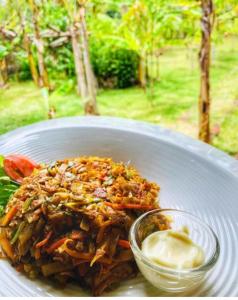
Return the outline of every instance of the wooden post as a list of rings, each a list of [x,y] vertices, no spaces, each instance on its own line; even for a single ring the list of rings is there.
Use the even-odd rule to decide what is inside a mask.
[[[201,40],[201,45],[199,55],[200,69],[201,73],[200,78],[200,86],[199,107],[199,139],[207,143],[211,142],[210,141],[210,100],[211,102],[210,95],[210,63],[211,41],[211,36],[213,21],[213,0],[201,0],[202,15],[201,22],[201,31],[202,35]]]

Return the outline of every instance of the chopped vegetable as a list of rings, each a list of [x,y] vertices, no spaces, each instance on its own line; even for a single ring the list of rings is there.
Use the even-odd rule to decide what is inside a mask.
[[[80,252],[73,250],[72,251],[69,247],[68,249],[67,243],[73,240],[67,239],[64,244],[64,251],[69,255],[72,257],[79,259],[89,260],[92,259],[92,254],[90,253],[86,253]]]
[[[12,154],[14,155],[9,155],[5,157],[3,163],[4,169],[7,175],[11,178],[19,183],[22,183],[24,177],[30,176],[36,167],[37,168],[39,167],[38,166],[35,162],[24,156],[19,154]]]
[[[22,222],[22,224],[21,222],[16,232],[11,241],[12,246],[17,240],[21,232],[26,224],[26,222]]]
[[[26,199],[23,206],[23,210],[24,212],[27,211],[27,210],[30,206],[35,197],[34,196],[32,197],[28,197],[30,198]]]
[[[14,252],[11,245],[9,241],[5,235],[1,235],[0,238],[0,244],[4,252],[7,256],[8,257],[12,260],[15,261],[15,257]]]
[[[88,220],[87,222],[86,218],[83,218],[80,224],[80,228],[85,231],[89,231],[90,227],[89,226]]]
[[[85,233],[81,231],[76,231],[76,230],[72,232],[71,237],[73,240],[79,240],[83,241],[85,239],[86,235]]]
[[[118,245],[122,247],[122,248],[129,249],[131,248],[130,245],[129,241],[120,239],[118,241]]]
[[[1,224],[3,226],[7,226],[14,217],[16,214],[18,210],[17,206],[12,206],[14,207],[11,207],[9,211],[7,213],[3,218]]]
[[[44,246],[49,240],[53,232],[51,230],[42,241],[38,242],[35,246],[36,248],[40,248]]]
[[[40,248],[36,248],[35,251],[34,256],[36,260],[40,259],[41,255]]]
[[[0,216],[2,215],[5,207],[12,194],[18,189],[19,185],[12,181],[6,174],[4,170],[3,165],[4,157],[0,155]]]
[[[92,267],[95,262],[104,256],[106,252],[105,251],[104,249],[100,248],[98,249],[97,250],[95,256],[93,258],[90,263],[90,267]]]
[[[111,220],[109,220],[105,222],[100,228],[97,235],[96,242],[99,243],[101,242],[105,233],[106,228],[110,225],[112,224]]]
[[[60,246],[64,244],[64,243],[68,238],[66,237],[61,239],[60,239],[56,241],[47,248],[46,251],[49,255],[50,254],[55,250],[59,248]]]

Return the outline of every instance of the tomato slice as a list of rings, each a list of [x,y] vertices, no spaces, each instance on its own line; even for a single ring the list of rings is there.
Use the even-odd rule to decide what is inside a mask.
[[[14,180],[20,183],[22,183],[24,177],[30,176],[32,173],[34,169],[39,167],[40,166],[33,161],[25,156],[18,154],[13,154],[5,157],[3,162],[4,170],[9,177]]]

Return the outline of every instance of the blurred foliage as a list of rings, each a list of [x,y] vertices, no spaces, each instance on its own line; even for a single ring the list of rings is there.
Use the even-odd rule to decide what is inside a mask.
[[[137,82],[138,68],[138,58],[148,55],[157,56],[165,47],[184,44],[190,48],[200,40],[200,21],[201,13],[199,1],[193,0],[111,0],[87,0],[86,5],[87,12],[86,16],[89,38],[91,59],[95,73],[101,86],[118,87],[126,87]],[[0,59],[6,56],[14,57],[18,68],[20,80],[28,80],[30,76],[27,57],[22,48],[21,20],[24,18],[25,30],[31,37],[33,32],[33,26],[27,1],[21,0],[6,0],[0,2],[0,22],[5,29],[12,30],[16,33],[16,37],[10,40],[1,38],[0,45]],[[55,0],[43,1],[35,0],[39,10],[39,21],[42,34],[49,30],[56,33],[62,33],[67,32],[72,21],[68,16],[73,15],[75,11],[75,1]],[[45,44],[45,60],[50,77],[54,79],[61,78],[75,78],[75,69],[70,38],[58,47],[51,47],[56,37],[48,37],[43,39]],[[216,15],[214,20],[213,41],[219,43],[224,36],[238,34],[238,0],[214,0]],[[36,41],[32,38],[32,50],[36,59]]]
[[[5,58],[8,54],[9,53],[8,49],[6,45],[1,45],[0,43],[0,59],[1,59]]]
[[[128,87],[136,83],[137,79],[138,61],[138,56],[137,52],[125,48],[121,48],[115,45],[111,47],[105,46],[104,47],[105,43],[100,46],[98,43],[94,42],[95,43],[91,43],[91,59],[94,71],[100,85],[104,87],[114,87],[123,88]]]
[[[22,51],[19,51],[16,56],[18,68],[19,69],[18,76],[18,80],[23,81],[30,80],[31,78],[31,73],[26,53]]]
[[[100,87],[115,88],[124,88],[137,84],[141,57],[146,61],[147,75],[150,81],[147,87],[153,82],[154,86],[149,92],[154,95],[148,103],[143,90],[136,87],[130,88],[127,92],[116,90],[98,91],[99,106],[102,114],[132,118],[159,123],[184,132],[196,136],[197,124],[197,102],[199,86],[199,70],[197,62],[198,45],[201,37],[201,15],[200,0],[86,0],[86,18],[91,62]],[[213,140],[215,146],[232,154],[238,153],[238,141],[236,133],[238,129],[237,55],[237,42],[238,30],[238,0],[213,0],[215,8],[214,24],[212,34],[211,94],[212,102],[212,123],[221,127],[221,131]],[[49,96],[51,102],[56,108],[56,116],[79,115],[82,111],[82,104],[75,93],[76,80],[75,75],[75,66],[70,35],[62,43],[58,42],[69,30],[72,25],[77,0],[35,0],[39,11],[39,25],[44,43],[44,59],[54,91]],[[23,81],[31,79],[28,57],[24,45],[23,27],[30,40],[32,55],[37,65],[37,41],[35,40],[31,13],[27,0],[0,0],[0,61],[5,62],[1,65],[8,67],[10,77]],[[2,94],[0,101],[0,133],[47,117],[47,109],[39,90],[29,82],[25,82],[20,85],[11,82],[9,90],[1,90]],[[1,29],[7,31],[10,35],[1,34]],[[54,34],[47,37],[49,31]],[[183,48],[183,55],[178,54]],[[229,39],[233,42],[227,45]]]

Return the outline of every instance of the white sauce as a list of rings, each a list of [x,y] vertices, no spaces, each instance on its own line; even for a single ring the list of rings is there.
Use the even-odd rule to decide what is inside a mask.
[[[186,269],[198,267],[204,263],[205,257],[203,249],[189,238],[187,228],[180,231],[168,230],[155,232],[150,235],[146,237],[142,244],[142,251],[145,256],[152,262],[157,265],[162,266],[169,268],[176,269]]]

